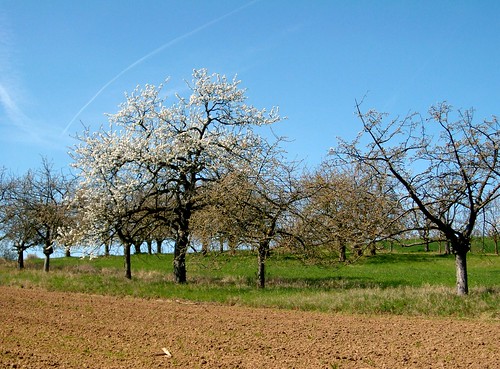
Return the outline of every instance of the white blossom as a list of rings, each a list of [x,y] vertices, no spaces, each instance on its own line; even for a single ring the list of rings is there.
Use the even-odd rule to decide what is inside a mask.
[[[182,203],[191,203],[196,196],[197,188],[204,183],[217,181],[223,173],[235,168],[250,164],[264,143],[264,139],[254,132],[253,128],[281,121],[277,108],[259,110],[245,103],[247,92],[239,87],[240,81],[235,78],[229,80],[224,76],[209,73],[204,69],[193,71],[193,80],[188,85],[192,94],[187,98],[175,94],[174,101],[166,107],[166,98],[161,96],[163,86],[146,85],[142,88],[138,87],[130,94],[126,94],[124,102],[117,113],[108,115],[109,126],[96,132],[86,131],[80,138],[80,144],[73,149],[74,166],[80,171],[82,188],[85,194],[85,208],[88,230],[97,235],[100,231],[97,227],[104,227],[142,209],[145,203],[158,193],[174,196]]]

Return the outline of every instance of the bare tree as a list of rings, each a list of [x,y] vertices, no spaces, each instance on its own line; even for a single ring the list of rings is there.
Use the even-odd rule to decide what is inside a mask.
[[[344,160],[350,162],[354,161],[379,172],[381,176],[391,177],[399,184],[400,201],[410,211],[419,210],[432,224],[434,228],[442,233],[449,243],[456,260],[457,294],[462,295],[468,294],[468,282],[466,256],[470,249],[471,236],[479,213],[500,195],[500,174],[499,157],[500,127],[496,118],[477,123],[473,119],[473,110],[458,111],[454,112],[448,104],[442,103],[430,108],[427,119],[415,113],[405,117],[388,120],[387,114],[382,114],[374,110],[362,113],[360,105],[356,104],[358,115],[363,125],[363,131],[354,142],[350,143],[341,140],[337,148],[331,152]],[[366,137],[369,142],[364,150],[361,143]]]
[[[53,168],[53,165],[45,159],[43,159],[41,168],[36,172],[31,184],[32,190],[31,198],[28,207],[36,225],[36,232],[41,241],[45,257],[44,270],[48,272],[49,270],[50,255],[54,252],[54,245],[60,235],[60,231],[68,221],[69,217],[67,203],[74,189],[72,180],[61,172],[57,173]]]
[[[17,255],[17,266],[19,270],[24,269],[24,251],[39,244],[40,240],[36,232],[36,225],[35,220],[30,215],[28,204],[30,203],[32,194],[31,177],[31,172],[25,176],[17,178],[13,176],[9,179],[3,178],[2,195],[1,218],[0,222],[2,231],[2,241],[14,249]]]
[[[396,231],[400,229],[401,211],[392,191],[392,186],[388,185],[383,177],[373,175],[373,171],[364,171],[358,166],[346,166],[339,163],[325,161],[314,173],[306,175],[302,181],[303,188],[308,188],[309,195],[302,209],[295,225],[300,236],[300,242],[295,242],[296,251],[302,251],[304,256],[317,262],[333,262],[335,258],[341,262],[352,261],[368,251],[372,254],[376,252],[377,243],[398,235]]]
[[[45,256],[44,271],[50,271],[50,256],[54,251],[54,245],[60,234],[60,230],[67,224],[69,217],[66,202],[72,191],[72,181],[62,173],[56,173],[51,165],[47,160],[43,159],[41,168],[35,171],[28,171],[24,176],[11,178],[10,183],[4,194],[4,204],[2,214],[2,224],[4,236],[12,242],[18,253],[18,268],[24,268],[23,253],[27,248],[40,245]]]
[[[270,254],[272,247],[279,245],[282,238],[293,237],[291,225],[292,218],[298,211],[299,205],[306,195],[300,185],[297,175],[297,163],[287,163],[279,149],[279,139],[277,142],[268,146],[266,150],[255,154],[253,164],[233,171],[224,178],[217,188],[219,195],[217,206],[213,211],[217,219],[223,219],[216,229],[227,238],[228,242],[249,246],[257,252],[257,272],[258,286],[264,289],[266,281],[266,261]],[[254,164],[260,160],[260,165]]]

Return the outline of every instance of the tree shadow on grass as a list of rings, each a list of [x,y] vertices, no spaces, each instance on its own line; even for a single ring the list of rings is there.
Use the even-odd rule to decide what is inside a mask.
[[[408,284],[406,280],[400,279],[402,280],[379,281],[369,277],[350,277],[337,276],[335,277],[293,278],[274,277],[268,278],[267,285],[268,287],[279,288],[304,289],[312,289],[328,291],[333,290],[360,289],[379,288],[389,288],[403,286]]]
[[[271,289],[308,290],[325,291],[354,289],[388,288],[408,285],[407,281],[401,280],[380,281],[373,278],[367,277],[337,276],[313,277],[293,277],[269,276],[266,280],[266,289]],[[189,284],[217,288],[241,288],[244,290],[251,290],[258,287],[257,277],[227,275],[229,276],[202,276],[204,277],[197,276],[189,278]]]
[[[445,258],[453,258],[453,255],[450,255],[424,252],[420,253],[380,253],[376,255],[372,256],[367,256],[361,259],[360,258],[360,263],[373,264],[400,263],[411,263],[430,262],[438,260]]]

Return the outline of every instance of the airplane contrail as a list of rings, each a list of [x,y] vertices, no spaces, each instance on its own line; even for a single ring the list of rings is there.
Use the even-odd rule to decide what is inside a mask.
[[[253,0],[232,11],[204,24],[203,25],[192,30],[167,42],[139,59],[124,69],[113,78],[100,88],[97,92],[75,115],[66,126],[61,133],[61,136],[66,134],[69,129],[74,122],[83,111],[110,85],[118,79],[124,74],[141,63],[171,46],[217,23],[228,17],[237,13],[262,0]]]

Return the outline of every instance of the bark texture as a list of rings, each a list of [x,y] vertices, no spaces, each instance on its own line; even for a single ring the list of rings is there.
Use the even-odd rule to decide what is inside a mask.
[[[461,296],[467,295],[469,291],[468,288],[468,283],[467,266],[466,257],[467,253],[465,252],[455,253],[456,274],[456,278],[457,294]]]

